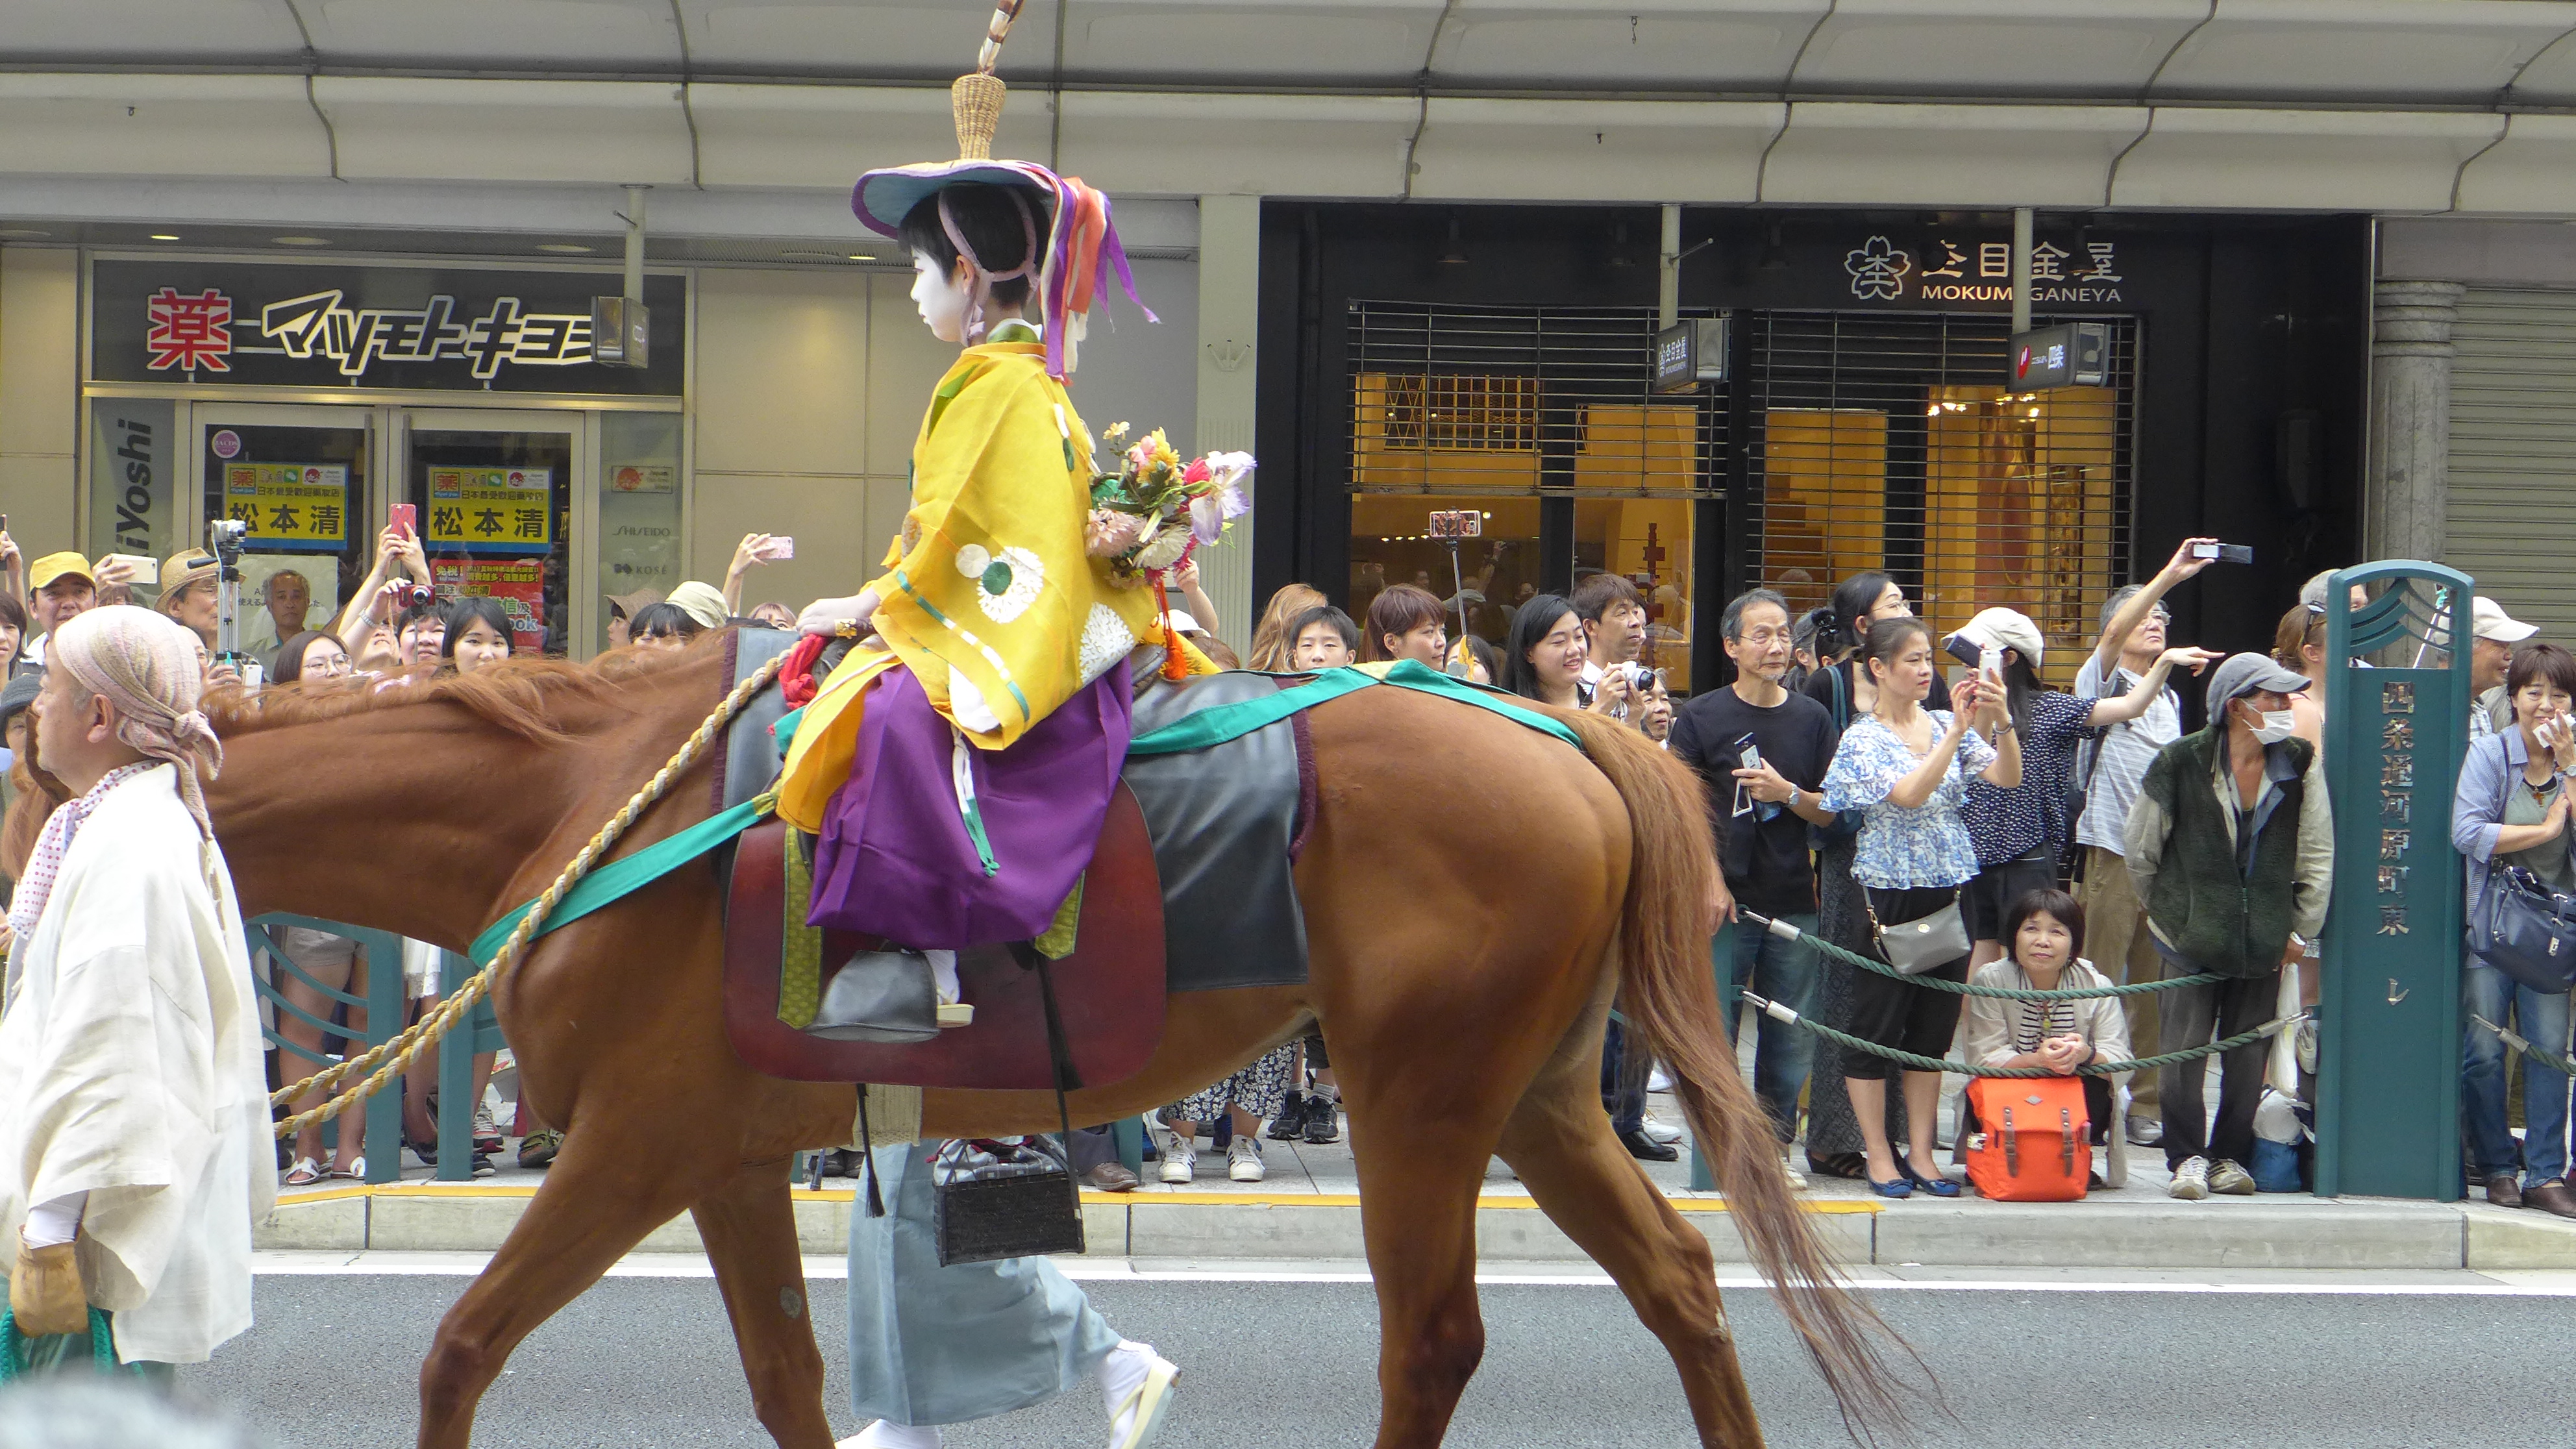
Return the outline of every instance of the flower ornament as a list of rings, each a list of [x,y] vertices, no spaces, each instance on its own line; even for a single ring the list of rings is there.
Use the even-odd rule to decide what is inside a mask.
[[[1137,515],[1106,508],[1095,508],[1089,513],[1086,523],[1086,554],[1094,558],[1113,558],[1127,551],[1141,541],[1149,524],[1148,520]]]
[[[1170,568],[1178,564],[1193,542],[1192,529],[1166,525],[1157,528],[1146,540],[1135,556],[1135,566],[1141,570],[1152,571]]]

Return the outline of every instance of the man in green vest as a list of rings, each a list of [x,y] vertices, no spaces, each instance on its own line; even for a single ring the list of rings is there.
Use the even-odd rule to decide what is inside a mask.
[[[2315,748],[2295,737],[2289,695],[2307,689],[2309,681],[2260,654],[2240,652],[2215,667],[2207,687],[2208,727],[2165,746],[2151,762],[2125,827],[2125,859],[2168,978],[2211,972],[2223,980],[2161,993],[2160,1036],[2163,1051],[2180,1051],[2239,1034],[2276,1019],[2282,964],[2296,937],[2314,936],[2325,917],[2334,858],[2329,798]],[[2224,1053],[2216,1122],[2204,1117],[2202,1061],[2164,1067],[2159,1082],[2164,1112],[2163,1146],[2174,1175],[2169,1194],[2185,1200],[2256,1191],[2242,1164],[2249,1156],[2268,1047],[2261,1040]]]

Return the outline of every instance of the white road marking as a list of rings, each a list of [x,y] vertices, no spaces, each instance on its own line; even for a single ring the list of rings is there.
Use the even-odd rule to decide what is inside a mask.
[[[2364,1271],[2211,1274],[2194,1270],[2081,1273],[2051,1272],[2046,1277],[1950,1276],[1991,1270],[1854,1269],[1853,1286],[1868,1291],[2576,1298],[2576,1270],[2487,1271],[2421,1270],[2375,1274]],[[1056,1262],[1076,1282],[1202,1282],[1308,1284],[1367,1284],[1366,1267],[1355,1263],[1237,1263],[1228,1265],[1152,1260],[1067,1258]],[[490,1263],[491,1254],[474,1252],[280,1251],[254,1253],[254,1273],[278,1276],[475,1276]],[[1611,1287],[1611,1278],[1590,1264],[1498,1264],[1477,1273],[1480,1285]],[[631,1254],[609,1270],[608,1277],[711,1280],[713,1267],[702,1254]],[[803,1260],[808,1280],[839,1280],[848,1276],[845,1257],[817,1255]],[[1716,1276],[1722,1288],[1758,1290],[1766,1284],[1748,1267],[1728,1264]]]

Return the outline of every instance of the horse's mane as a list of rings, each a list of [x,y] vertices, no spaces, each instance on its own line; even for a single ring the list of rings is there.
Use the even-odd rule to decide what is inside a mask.
[[[203,706],[218,735],[229,738],[354,715],[430,703],[453,703],[510,733],[552,744],[569,738],[559,716],[565,702],[594,701],[619,694],[639,682],[685,667],[718,631],[712,631],[681,651],[623,648],[587,663],[535,657],[505,659],[465,675],[416,665],[398,674],[299,680],[253,693],[229,687],[208,695]]]

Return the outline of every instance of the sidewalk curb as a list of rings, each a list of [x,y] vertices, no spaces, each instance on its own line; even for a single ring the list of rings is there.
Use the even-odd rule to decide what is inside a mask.
[[[2504,1270],[2576,1268],[2576,1222],[2473,1203],[2444,1204],[2378,1199],[2284,1198],[2278,1200],[2188,1204],[2157,1200],[2022,1205],[1974,1200],[1888,1204],[1824,1198],[1801,1204],[1831,1248],[1849,1265],[1926,1267]],[[1083,1193],[1089,1258],[1346,1260],[1364,1257],[1357,1199],[1348,1195],[1112,1194]],[[254,1235],[261,1250],[493,1252],[516,1224],[533,1187],[413,1184],[335,1189],[288,1197]],[[1487,1195],[1476,1209],[1479,1256],[1499,1261],[1576,1262],[1587,1256],[1525,1197]],[[800,1246],[809,1255],[846,1250],[854,1193],[833,1189],[792,1193]],[[1749,1257],[1722,1200],[1673,1199],[1684,1220],[1705,1234],[1719,1263],[1743,1264]],[[704,1247],[685,1213],[648,1236],[637,1253],[700,1253]]]

